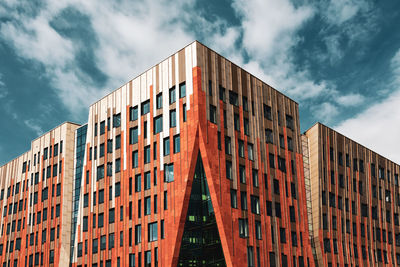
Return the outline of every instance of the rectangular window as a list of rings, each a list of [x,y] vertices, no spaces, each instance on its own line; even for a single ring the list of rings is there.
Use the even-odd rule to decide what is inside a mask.
[[[174,103],[175,103],[176,99],[175,86],[173,86],[173,87],[169,89],[169,103],[170,105]]]
[[[257,196],[253,196],[252,194],[251,199],[251,209],[252,213],[256,214],[260,214],[260,206],[259,197]]]
[[[231,155],[232,151],[231,150],[231,138],[229,136],[225,136],[225,153],[229,155]]]
[[[134,144],[138,143],[138,127],[132,127],[134,128],[130,128],[130,144]]]
[[[170,139],[171,138],[167,137],[165,138],[164,139],[164,156],[166,156],[170,154]]]
[[[168,208],[168,196],[167,191],[164,191],[164,210],[167,210]]]
[[[173,138],[174,143],[173,146],[173,152],[175,153],[179,153],[180,151],[180,135],[178,134],[177,136],[176,134]]]
[[[160,133],[163,129],[163,126],[162,115],[160,115],[154,118],[154,134]]]
[[[158,227],[157,222],[153,222],[155,223],[149,223],[148,226],[148,241],[150,242],[157,241],[158,237]]]
[[[132,154],[132,166],[133,168],[137,168],[139,163],[138,160],[139,162],[138,157],[138,151],[133,151]]]
[[[138,106],[134,106],[136,107],[130,107],[130,121],[134,121],[138,119]]]
[[[170,182],[174,181],[174,167],[173,163],[169,163],[171,164],[164,164],[164,181],[166,182]]]
[[[219,86],[219,99],[223,101],[224,103],[225,101],[225,88],[220,85]]]
[[[170,128],[172,128],[176,127],[176,110],[174,109],[172,110],[170,110]]]
[[[254,187],[258,187],[259,186],[258,171],[259,170],[253,169],[252,171],[253,185]]]
[[[231,202],[231,207],[233,208],[237,208],[237,190],[232,189],[230,190]]]
[[[107,176],[112,176],[112,162],[108,162],[107,165]]]
[[[247,206],[247,193],[245,191],[241,191],[240,196],[241,194],[241,208],[242,210],[246,210],[248,209]]]
[[[239,218],[239,237],[243,238],[247,238],[249,236],[248,223],[248,219],[243,219]]]
[[[243,96],[242,98],[242,102],[243,110],[247,112],[248,112],[248,101],[247,97]]]
[[[286,115],[286,127],[293,130],[294,128],[293,117],[289,115]]]
[[[104,225],[104,213],[99,213],[98,218],[98,228],[102,228]]]
[[[100,159],[102,157],[104,157],[105,149],[105,145],[103,142],[102,144],[100,144],[99,151],[99,155]]]
[[[249,128],[249,120],[246,118],[244,118],[244,134],[248,136],[250,135],[249,130],[250,126]]]
[[[141,225],[139,224],[140,225],[136,225],[135,228],[135,245],[140,244],[141,242]]]
[[[179,97],[182,98],[186,96],[186,85],[184,81],[183,83],[179,84]]]
[[[150,171],[146,172],[144,174],[144,189],[146,190],[150,189],[151,185],[151,175]]]
[[[209,110],[210,114],[210,122],[211,122],[215,124],[217,123],[216,114],[216,108],[215,106],[210,104]]]
[[[103,122],[100,122],[100,135],[103,135],[105,132],[105,121],[101,121]]]
[[[246,169],[244,165],[239,165],[239,174],[240,182],[244,184],[246,183]]]
[[[255,266],[254,261],[254,255],[253,248],[252,246],[248,246],[247,249],[247,257],[248,267],[253,267]],[[284,266],[288,266],[286,265],[281,265]]]
[[[114,223],[115,219],[115,209],[113,208],[109,210],[109,223]]]
[[[264,117],[268,119],[268,120],[272,120],[272,110],[270,106],[264,104],[263,106],[264,110]]]
[[[229,103],[235,106],[239,106],[238,95],[236,92],[230,91],[229,92]]]
[[[117,128],[121,126],[121,115],[120,113],[118,114],[114,114],[113,117],[113,128]]]
[[[151,213],[151,197],[145,197],[144,202],[144,215],[150,215]]]
[[[261,240],[262,238],[261,222],[256,220],[255,223],[255,229],[256,235],[256,239]]]
[[[141,105],[141,115],[144,115],[150,112],[150,100],[146,100],[148,101],[144,101]]]
[[[242,140],[238,140],[238,151],[239,157],[240,157],[244,158],[245,154],[244,149],[244,142]]]
[[[145,147],[144,148],[144,164],[150,163],[151,155],[150,149],[150,145]]]
[[[183,104],[183,112],[182,110],[183,118],[183,122],[186,122],[187,120],[187,109],[186,104]]]
[[[102,166],[98,166],[97,169],[97,181],[98,181],[104,178],[104,165],[100,165]]]
[[[136,176],[135,174],[135,192],[140,192],[141,190],[141,174],[137,174]]]
[[[240,131],[240,118],[239,114],[234,114],[234,128],[236,131]]]
[[[232,162],[227,160],[226,163],[226,178],[231,180],[233,179],[232,174]]]
[[[161,109],[163,105],[162,100],[162,93],[161,91],[158,95],[157,93],[156,100],[156,107],[157,109]]]
[[[249,144],[248,142],[248,159],[253,161],[254,160],[253,145],[254,144]]]
[[[270,168],[275,168],[275,158],[273,153],[269,153],[269,162]]]

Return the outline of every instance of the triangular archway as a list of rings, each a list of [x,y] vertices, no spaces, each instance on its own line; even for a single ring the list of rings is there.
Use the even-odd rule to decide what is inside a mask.
[[[219,267],[226,266],[215,216],[210,195],[207,181],[200,153],[198,155],[191,192],[185,224],[182,239],[178,262],[178,266],[188,266],[195,267],[202,266]]]

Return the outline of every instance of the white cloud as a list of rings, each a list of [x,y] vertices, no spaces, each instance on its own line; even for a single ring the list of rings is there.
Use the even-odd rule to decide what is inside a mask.
[[[400,132],[400,80],[399,76],[400,72],[400,49],[393,58],[391,64],[393,75],[393,80],[391,84],[391,87],[394,92],[381,102],[374,104],[356,117],[347,120],[341,123],[335,128],[347,136],[362,144],[363,144],[384,156],[400,164],[399,140]]]
[[[189,6],[191,2],[176,1],[172,3],[165,1],[158,2],[144,1],[133,4],[129,1],[122,1],[117,5],[107,2],[91,1],[47,1],[36,17],[30,18],[22,15],[16,11],[17,2],[10,2],[7,10],[13,19],[0,25],[0,35],[14,46],[19,56],[43,64],[45,71],[44,75],[49,78],[60,99],[73,114],[78,116],[92,103],[103,95],[119,86],[185,45],[194,39],[192,35],[185,32],[182,22],[179,18],[182,14],[176,11],[182,11],[184,5]],[[61,35],[51,27],[50,21],[67,8],[75,8],[90,18],[98,45],[93,52],[95,56],[95,65],[111,79],[102,88],[98,88],[89,76],[78,68],[76,59],[81,43],[75,42]]]
[[[339,104],[346,107],[357,106],[365,102],[365,98],[363,95],[356,93],[351,93],[347,95],[340,95],[335,98],[335,101]]]
[[[339,25],[344,23],[350,20],[357,15],[358,12],[361,12],[369,9],[369,4],[367,0],[339,0],[331,1],[323,1],[321,6],[323,6],[321,10],[325,17],[329,22],[330,24],[334,24]]]
[[[6,97],[8,93],[8,91],[4,82],[2,80],[2,76],[3,76],[0,72],[0,99]]]
[[[357,116],[340,123],[335,129],[347,136],[386,157],[400,164],[399,140],[400,132],[400,93],[398,90],[383,101],[372,106]]]
[[[319,121],[323,122],[327,124],[331,123],[332,121],[339,113],[337,106],[331,103],[327,102],[324,102],[320,104],[313,104],[313,106],[311,109],[312,114],[313,114],[317,121]]]
[[[24,125],[30,129],[34,132],[35,132],[36,136],[38,136],[42,135],[44,131],[43,130],[38,124],[37,122],[31,119],[27,119],[29,120],[24,120]]]

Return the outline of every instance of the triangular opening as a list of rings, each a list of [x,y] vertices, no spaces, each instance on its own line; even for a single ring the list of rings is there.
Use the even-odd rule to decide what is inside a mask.
[[[178,266],[189,266],[193,267],[202,266],[216,266],[221,267],[226,265],[222,248],[214,211],[212,203],[200,153],[198,155],[188,209],[181,245]]]

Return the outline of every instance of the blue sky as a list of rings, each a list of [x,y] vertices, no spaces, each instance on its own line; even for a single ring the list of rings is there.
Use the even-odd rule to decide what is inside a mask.
[[[302,132],[318,121],[328,125],[400,164],[400,46],[400,1],[338,0],[333,1],[271,0],[221,0],[217,1],[187,0],[163,1],[93,1],[1,0],[0,5],[0,126],[0,166],[28,149],[32,139],[65,121],[86,122],[90,104],[194,40],[198,40],[299,102]]]

